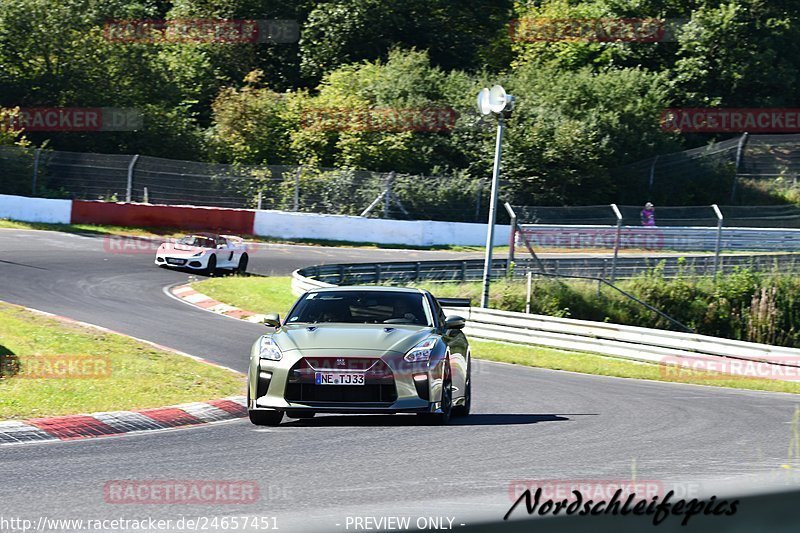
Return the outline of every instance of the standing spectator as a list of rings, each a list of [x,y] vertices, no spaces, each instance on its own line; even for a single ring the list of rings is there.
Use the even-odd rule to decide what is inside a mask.
[[[653,204],[651,202],[647,202],[644,207],[640,213],[641,221],[642,226],[655,226],[655,212]]]

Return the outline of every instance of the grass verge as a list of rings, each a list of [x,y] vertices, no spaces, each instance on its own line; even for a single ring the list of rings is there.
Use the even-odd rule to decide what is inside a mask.
[[[471,339],[472,353],[476,358],[520,365],[598,375],[743,389],[800,394],[800,382],[750,378],[738,378],[719,373],[696,371],[674,371],[660,365],[627,360],[589,353],[557,350],[545,347],[497,342]],[[191,285],[194,289],[222,302],[255,312],[280,312],[283,317],[295,299],[291,292],[291,277],[256,278],[248,277],[227,277],[196,282]]]
[[[156,407],[244,394],[243,378],[229,371],[161,350],[123,336],[103,332],[75,324],[68,324],[32,312],[25,309],[0,302],[0,420],[15,419]]]
[[[214,278],[192,283],[191,287],[214,299],[236,307],[258,313],[280,313],[281,317],[285,316],[296,299],[291,290],[291,277],[261,277],[237,276],[233,275],[220,278]]]

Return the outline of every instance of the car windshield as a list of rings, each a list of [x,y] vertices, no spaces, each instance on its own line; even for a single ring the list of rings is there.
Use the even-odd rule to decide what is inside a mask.
[[[293,309],[286,323],[349,323],[372,324],[403,324],[431,326],[431,319],[423,294],[397,291],[332,291],[307,294]]]
[[[187,236],[181,239],[180,244],[189,246],[207,248],[215,248],[215,243],[213,239],[207,237],[201,236]]]

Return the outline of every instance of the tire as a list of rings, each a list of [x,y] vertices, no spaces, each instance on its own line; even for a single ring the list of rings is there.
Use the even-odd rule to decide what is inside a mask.
[[[452,416],[457,417],[464,417],[469,416],[471,408],[471,357],[468,363],[465,390],[464,404],[453,408]]]
[[[250,410],[251,400],[249,388],[248,385],[247,400],[248,416],[251,423],[258,426],[279,426],[283,417],[283,412],[275,410]]]
[[[316,413],[312,411],[297,411],[287,410],[285,414],[288,418],[305,419],[315,418],[314,417]]]
[[[246,271],[248,264],[249,258],[248,256],[245,252],[240,258],[236,271],[240,274],[242,274],[246,273]]]
[[[452,379],[449,358],[444,362],[444,372],[442,388],[441,409],[441,413],[419,413],[418,415],[423,422],[428,425],[447,425],[450,421],[453,409],[452,402]]]
[[[249,419],[252,424],[260,426],[279,426],[283,417],[283,411],[263,410],[248,410]]]
[[[214,276],[216,272],[216,265],[217,261],[215,255],[210,255],[209,259],[207,264],[206,273],[209,276]]]

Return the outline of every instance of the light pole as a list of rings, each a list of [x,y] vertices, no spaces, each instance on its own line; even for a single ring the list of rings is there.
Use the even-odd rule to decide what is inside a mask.
[[[492,179],[491,194],[484,266],[482,293],[480,307],[489,308],[489,294],[492,266],[492,251],[496,218],[496,209],[499,192],[499,178],[502,150],[502,143],[505,126],[505,114],[510,112],[514,105],[514,97],[507,94],[502,86],[494,85],[491,90],[486,88],[479,92],[477,99],[478,109],[483,116],[494,112],[498,117],[498,121]]]

